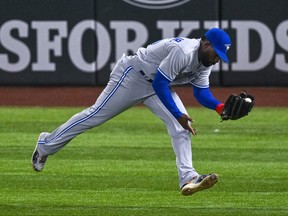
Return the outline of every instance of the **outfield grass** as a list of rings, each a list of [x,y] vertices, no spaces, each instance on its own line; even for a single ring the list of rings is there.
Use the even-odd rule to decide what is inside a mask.
[[[234,215],[288,215],[288,209],[288,108],[257,108],[247,117],[240,120],[220,123],[219,118],[214,112],[201,108],[189,109],[189,113],[195,120],[194,126],[199,134],[193,138],[193,160],[195,168],[201,173],[217,172],[220,176],[219,182],[212,188],[189,197],[185,197],[180,194],[178,186],[178,180],[174,154],[164,125],[145,108],[137,107],[126,112],[98,128],[93,129],[77,137],[59,153],[49,157],[43,172],[37,173],[32,170],[30,159],[38,134],[42,131],[51,131],[82,108],[2,108],[0,110],[0,138],[1,142],[0,159],[0,215],[6,216],[13,215],[98,215],[104,216],[115,215],[166,215],[164,216],[193,215]]]

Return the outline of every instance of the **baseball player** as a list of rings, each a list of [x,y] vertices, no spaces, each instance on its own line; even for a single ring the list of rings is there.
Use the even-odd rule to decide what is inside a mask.
[[[201,105],[210,109],[214,110],[221,115],[225,105],[216,99],[209,90],[209,77],[213,65],[217,63],[220,59],[228,63],[228,58],[226,53],[231,44],[230,38],[226,32],[218,28],[214,28],[207,31],[201,38],[193,39],[183,37],[164,39],[149,45],[145,48],[139,48],[135,54],[130,56],[123,55],[118,61],[111,73],[108,84],[92,106],[73,116],[66,122],[50,133],[46,132],[41,133],[36,144],[32,157],[32,166],[35,171],[41,171],[46,163],[48,156],[57,152],[67,144],[76,136],[94,127],[98,126],[131,107],[137,104],[142,103],[164,122],[170,135],[176,157],[176,163],[178,171],[180,191],[184,195],[191,195],[198,191],[212,187],[218,180],[218,176],[216,173],[201,175],[193,168],[192,161],[191,135],[196,135],[196,131],[191,125],[192,120],[177,94],[172,90],[171,86],[190,83],[193,87],[195,97]]]

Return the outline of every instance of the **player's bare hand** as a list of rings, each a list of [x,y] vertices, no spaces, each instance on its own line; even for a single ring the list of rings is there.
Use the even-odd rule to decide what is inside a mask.
[[[191,117],[186,114],[182,114],[182,116],[177,119],[179,123],[180,123],[183,128],[189,131],[194,135],[196,135],[196,129],[192,128],[191,123],[190,125],[190,121],[192,123],[193,121]]]

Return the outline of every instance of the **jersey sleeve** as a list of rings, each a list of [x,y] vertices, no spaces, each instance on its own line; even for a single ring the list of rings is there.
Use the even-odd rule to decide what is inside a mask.
[[[171,95],[170,88],[169,90],[169,85],[170,81],[167,79],[158,71],[156,74],[155,78],[152,83],[153,89],[154,87],[155,92],[161,101],[164,105],[175,118],[177,119],[182,116],[182,113],[177,106]]]
[[[209,77],[211,73],[212,67],[209,67],[207,68],[201,72],[201,74],[195,79],[191,81],[192,85],[197,87],[200,88],[209,88]]]
[[[210,109],[214,110],[220,115],[224,107],[224,104],[216,99],[212,94],[210,90],[210,88],[199,88],[195,86],[193,87],[194,95],[194,96],[201,105]]]
[[[216,99],[215,98],[212,94],[210,90],[210,88],[199,88],[195,86],[193,88],[194,96],[201,105],[210,109],[215,110],[216,110],[217,104],[218,106],[221,102]]]
[[[158,68],[158,71],[167,79],[171,82],[175,79],[175,78],[186,65],[185,55],[181,49],[180,47],[173,43],[171,43],[166,47],[168,54],[165,59],[163,59]]]

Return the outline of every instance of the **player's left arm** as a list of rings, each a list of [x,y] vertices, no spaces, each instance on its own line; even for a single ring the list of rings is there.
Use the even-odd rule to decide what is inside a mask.
[[[194,96],[199,103],[203,106],[210,109],[215,110],[219,115],[222,113],[224,106],[224,104],[216,99],[211,92],[209,87],[203,88],[198,87],[194,86],[193,85],[193,90]]]
[[[246,92],[242,92],[238,95],[234,94],[230,95],[229,97],[224,104],[214,98],[209,88],[200,88],[195,86],[193,87],[194,91],[194,95],[196,99],[197,99],[199,103],[208,108],[215,110],[221,117],[222,121],[230,119],[232,120],[236,120],[241,118],[247,115],[252,109],[254,105],[254,100],[255,100],[254,96],[250,95],[246,95],[248,94]]]

